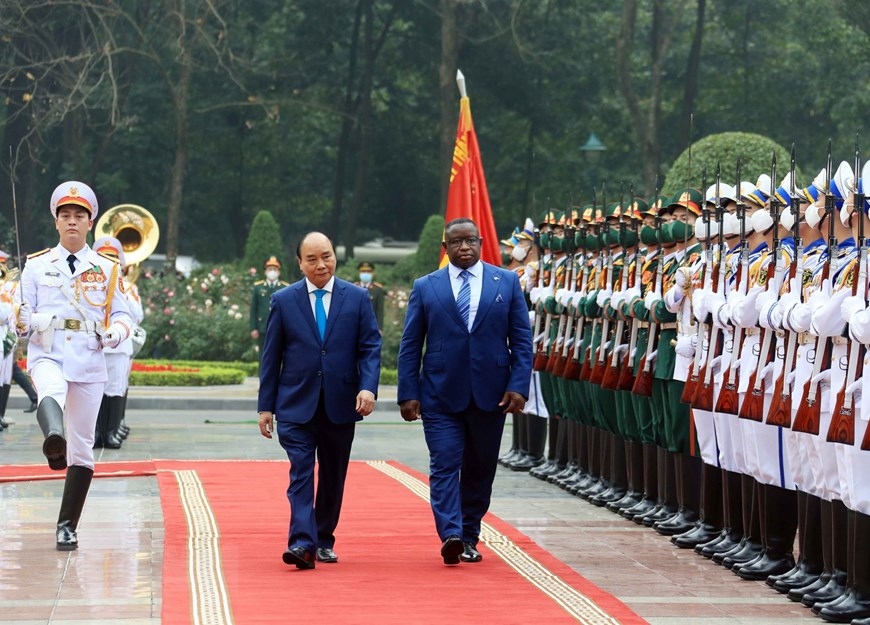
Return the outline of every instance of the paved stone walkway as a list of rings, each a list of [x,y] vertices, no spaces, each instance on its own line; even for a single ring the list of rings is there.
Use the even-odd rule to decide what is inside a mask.
[[[81,522],[79,551],[66,553],[55,552],[53,531],[63,484],[58,480],[0,484],[0,625],[32,625],[39,623],[70,625],[121,623],[125,625],[156,625],[160,623],[163,544],[163,519],[155,477],[95,479]],[[591,581],[614,594],[653,625],[780,625],[818,621],[808,610],[769,589],[763,582],[748,582],[692,553],[677,549],[666,538],[535,479],[499,467],[491,511],[526,534]],[[157,459],[285,459],[277,441],[261,438],[256,425],[256,379],[250,379],[240,386],[197,388],[132,388],[127,419],[133,433],[121,450],[99,450],[99,461]],[[381,388],[378,410],[357,428],[353,460],[396,460],[416,470],[427,473],[428,461],[421,425],[403,423],[395,405],[395,387]],[[16,422],[0,435],[0,463],[42,463],[41,435],[33,414],[21,412],[29,403],[18,388],[14,387],[7,415]],[[433,558],[440,557],[433,526]],[[510,445],[508,426],[503,448]]]

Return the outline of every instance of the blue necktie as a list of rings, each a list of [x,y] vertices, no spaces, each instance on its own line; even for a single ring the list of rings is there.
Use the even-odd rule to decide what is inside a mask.
[[[325,335],[327,318],[323,300],[323,296],[328,292],[324,289],[318,289],[314,291],[316,297],[315,306],[315,318],[321,341],[323,341]]]
[[[467,270],[462,270],[459,275],[464,280],[458,292],[456,301],[459,312],[467,330],[469,323],[471,292],[469,279],[470,275]]]
[[[75,274],[75,263],[77,259],[76,255],[70,254],[67,259],[68,265],[72,274]]]

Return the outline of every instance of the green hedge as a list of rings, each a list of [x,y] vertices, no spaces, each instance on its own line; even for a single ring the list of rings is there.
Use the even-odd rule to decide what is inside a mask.
[[[136,362],[143,365],[171,365],[178,368],[188,367],[197,368],[224,369],[230,369],[242,371],[248,377],[255,377],[258,375],[259,365],[257,362],[233,361],[229,362],[213,361],[185,360],[145,359],[137,359]]]
[[[242,384],[247,376],[244,371],[238,369],[205,367],[196,372],[131,372],[130,379],[130,386],[208,386]]]

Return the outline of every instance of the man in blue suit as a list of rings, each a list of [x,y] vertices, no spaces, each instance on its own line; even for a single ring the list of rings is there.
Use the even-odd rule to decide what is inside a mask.
[[[270,439],[276,423],[278,438],[290,461],[290,483],[287,493],[291,509],[288,547],[283,556],[283,561],[300,569],[313,569],[316,561],[333,563],[339,560],[333,549],[356,422],[374,410],[379,380],[381,337],[367,291],[348,282],[334,277],[336,262],[333,244],[324,234],[313,232],[304,237],[297,248],[297,257],[304,279],[276,292],[272,297],[260,370],[260,386],[258,404],[260,433]],[[316,497],[314,481],[315,455],[319,464]]]
[[[450,265],[417,280],[410,295],[398,359],[398,401],[403,419],[410,422],[422,417],[425,438],[430,454],[430,500],[441,545],[441,555],[445,564],[481,561],[481,555],[477,548],[482,517],[488,511],[506,414],[521,412],[527,398],[532,368],[532,340],[527,307],[516,274],[480,261],[481,239],[475,222],[462,218],[447,223],[443,243]]]

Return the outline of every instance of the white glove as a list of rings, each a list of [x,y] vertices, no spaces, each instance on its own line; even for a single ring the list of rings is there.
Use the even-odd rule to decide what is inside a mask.
[[[625,291],[625,300],[629,302],[636,298],[640,298],[641,294],[640,288],[635,286],[630,288]]]
[[[576,309],[578,307],[579,303],[584,297],[584,293],[580,292],[573,293],[572,300],[573,307]]]
[[[5,323],[5,320],[7,320],[11,317],[12,313],[12,305],[6,302],[0,302],[0,322]]]
[[[675,347],[675,353],[688,359],[694,358],[696,349],[692,342],[692,337],[688,335],[679,335],[677,339],[677,343]]]
[[[101,340],[103,347],[115,348],[128,337],[128,333],[125,327],[118,323],[114,323],[102,333]]]
[[[706,306],[706,299],[709,293],[709,292],[703,289],[696,289],[692,294],[692,307],[693,313],[697,321],[704,323],[709,312]]]
[[[560,288],[555,291],[554,297],[557,303],[561,304],[562,305],[566,305],[563,303],[563,299],[566,293],[566,289],[562,288]]]
[[[782,310],[779,305],[779,301],[774,297],[768,297],[759,298],[757,303],[759,315],[759,325],[768,329],[776,331],[781,330],[783,318]]]
[[[617,291],[612,294],[610,302],[612,307],[618,309],[625,300],[626,298],[626,291]]]
[[[523,275],[527,279],[529,283],[535,283],[536,281],[537,271],[534,265],[530,263],[530,264],[526,265]]]
[[[596,299],[596,302],[599,307],[604,308],[609,300],[612,293],[611,289],[603,289],[598,292]]]
[[[679,267],[675,273],[675,284],[682,289],[686,287],[690,280],[691,274],[691,270],[687,267]]]
[[[716,356],[710,363],[710,369],[711,377],[717,377],[721,371],[722,365],[722,356]]]
[[[731,316],[733,323],[737,326],[745,328],[755,327],[758,322],[758,312],[756,306],[757,299],[764,290],[764,287],[756,286],[749,290],[745,297],[734,297],[732,303],[732,299],[729,295],[729,303],[731,306]]]
[[[31,325],[31,314],[32,312],[29,306],[24,302],[20,307],[18,312],[17,327],[17,331],[20,336],[24,336],[29,332]]]
[[[818,388],[818,394],[821,395],[822,393],[830,388],[831,377],[831,373],[830,369],[822,371],[816,375],[812,377],[812,383],[816,384]]]
[[[863,296],[848,296],[843,302],[841,308],[841,313],[843,321],[850,323],[853,316],[859,312],[866,309],[866,303]]]
[[[719,293],[711,292],[705,299],[705,305],[707,309],[712,315],[712,319],[715,326],[721,329],[727,328],[730,324],[730,312],[724,296]]]
[[[860,404],[862,397],[863,384],[863,380],[859,378],[851,383],[846,387],[846,393],[852,395],[855,404]]]
[[[796,332],[805,332],[809,330],[812,322],[812,313],[809,305],[802,303],[796,303],[792,306],[786,308],[781,301],[780,306],[783,312],[783,323],[789,330]]]
[[[765,388],[770,389],[773,383],[773,377],[775,365],[773,362],[767,364],[760,370],[759,375]]]
[[[842,303],[851,292],[849,289],[841,289],[829,296],[823,305],[813,311],[812,320],[812,327],[817,335],[830,337],[839,336],[843,332],[844,324],[841,313]]]
[[[864,344],[870,344],[870,309],[864,309],[852,316],[849,322],[849,332],[852,339]]]
[[[669,291],[670,294],[669,299],[675,303],[675,304],[679,304],[682,300],[684,296],[684,290],[679,284],[675,284]]]
[[[660,300],[661,302],[661,297],[658,293],[650,292],[644,299],[644,305],[646,309],[651,311]]]
[[[830,280],[824,280],[820,289],[811,294],[807,302],[810,308],[813,313],[818,309],[822,307],[831,296]]]

